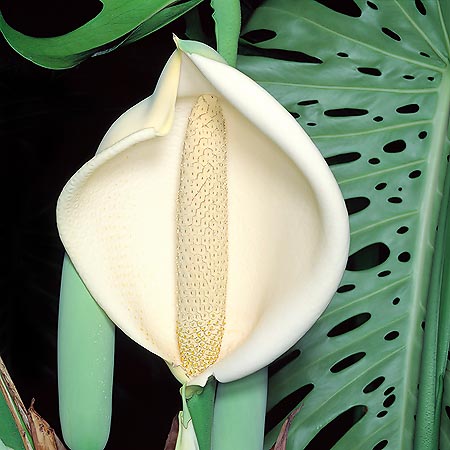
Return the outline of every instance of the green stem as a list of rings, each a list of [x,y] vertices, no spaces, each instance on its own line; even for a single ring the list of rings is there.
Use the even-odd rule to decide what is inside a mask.
[[[63,266],[61,286],[58,331],[58,373],[60,418],[64,438],[68,446],[73,450],[103,450],[108,439],[111,419],[115,327],[87,290],[68,257],[66,257]]]
[[[450,199],[450,174],[447,170],[438,229],[435,245],[435,251],[427,307],[426,322],[421,365],[414,446],[415,450],[434,450],[438,448],[441,409],[443,388],[443,383],[446,367],[449,344],[450,309],[450,211],[448,207]]]
[[[227,62],[230,66],[234,67],[236,66],[238,43],[240,33],[241,21],[240,0],[211,0],[211,5],[214,10],[213,16],[215,23],[215,30],[217,45],[217,51]]]
[[[211,431],[213,419],[214,404],[217,381],[212,377],[211,377],[203,389],[196,386],[186,388],[186,394],[187,404],[194,428],[200,450],[211,450]]]
[[[212,449],[217,450],[234,450],[238,449],[253,450],[259,450],[263,448],[265,417],[267,397],[267,369],[265,368],[242,379],[228,383],[219,383],[217,389],[212,432]]]

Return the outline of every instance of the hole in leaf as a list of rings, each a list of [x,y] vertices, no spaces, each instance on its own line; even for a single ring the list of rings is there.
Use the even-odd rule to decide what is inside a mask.
[[[362,116],[368,114],[368,112],[366,109],[352,108],[339,108],[337,109],[331,109],[324,111],[324,115],[331,117],[343,117]]]
[[[430,58],[430,55],[428,53],[424,52],[422,52],[418,53],[422,56],[427,57],[425,58]]]
[[[403,78],[407,80],[411,80],[415,79],[415,77],[411,75],[404,75]]]
[[[400,299],[401,298],[397,297],[393,299],[392,303],[395,305],[397,305],[400,301]]]
[[[422,330],[425,330],[425,321],[423,321],[422,320],[421,325]]]
[[[315,126],[318,124],[314,122],[308,122],[307,125],[310,126]]]
[[[302,106],[307,106],[320,103],[317,101],[319,100],[305,100],[303,101],[299,101],[297,104],[297,105]]]
[[[403,227],[398,228],[396,232],[399,234],[405,234],[408,230],[409,232],[409,227],[405,226],[401,226]]]
[[[425,6],[421,0],[415,0],[415,5],[420,14],[425,15],[427,14]]]
[[[402,198],[398,197],[390,197],[389,199],[388,197],[388,202],[395,204],[403,203],[402,202]]]
[[[348,292],[354,290],[356,286],[353,284],[348,284],[340,286],[337,290],[338,293],[343,293]]]
[[[425,139],[427,137],[428,133],[425,131],[421,131],[418,135],[419,139]]]
[[[370,202],[369,198],[363,197],[353,197],[355,198],[345,199],[345,203],[347,208],[348,214],[351,215],[361,211],[365,209],[369,206]]]
[[[344,52],[339,52],[338,51],[337,56],[346,58],[346,57],[350,56],[346,53]]]
[[[374,3],[370,1],[367,1],[367,5],[371,8],[375,10],[378,10],[378,6]]]
[[[383,395],[384,394],[386,396],[393,392],[396,389],[394,388],[396,387],[392,386],[388,388],[384,391]]]
[[[378,418],[381,418],[387,415],[388,411],[384,410],[382,411],[380,411],[377,415]]]
[[[408,176],[412,179],[420,177],[421,173],[421,171],[419,170],[415,170],[411,172],[410,172]]]
[[[354,316],[343,321],[337,325],[332,328],[327,334],[328,337],[335,337],[344,334],[353,330],[361,326],[365,323],[371,318],[371,314],[366,312],[367,313],[361,313]]]
[[[244,34],[242,38],[247,41],[254,44],[264,42],[274,38],[278,35],[275,31],[267,29],[256,29],[258,30],[253,30]]]
[[[295,349],[295,350],[289,352],[285,355],[279,358],[272,363],[268,366],[268,374],[269,378],[271,376],[280,370],[288,364],[293,361],[299,357],[301,353],[299,349]]]
[[[397,331],[391,331],[384,336],[384,340],[389,341],[395,340],[399,336],[399,332]]]
[[[375,68],[365,67],[358,67],[357,70],[361,73],[373,76],[381,76],[382,74],[382,73],[379,69]]]
[[[293,409],[299,405],[310,392],[314,389],[314,385],[311,383],[305,385],[293,392],[287,396],[274,406],[268,412],[266,416],[266,427],[265,432],[267,433],[272,429],[286,417]]]
[[[368,409],[365,405],[356,405],[345,411],[336,417],[319,431],[315,437],[311,440],[305,448],[305,450],[326,449],[330,449],[367,413]]]
[[[409,104],[397,108],[396,111],[397,112],[401,114],[412,114],[418,112],[420,108],[418,104]]]
[[[377,274],[378,277],[382,278],[387,276],[391,274],[391,271],[387,270],[386,270],[384,271],[383,271]]]
[[[399,139],[399,140],[392,141],[384,145],[383,150],[387,153],[398,153],[404,151],[406,148],[406,143],[403,139]]]
[[[291,112],[289,113],[293,116],[292,117],[296,119],[300,117],[300,114],[299,114],[295,112]]]
[[[392,30],[386,27],[382,27],[382,32],[386,35],[392,39],[396,41],[401,41],[401,37],[396,33]]]
[[[392,406],[396,399],[396,396],[394,394],[390,394],[385,400],[384,399],[383,406],[387,408],[391,406]]]
[[[448,418],[450,419],[450,408],[449,406],[445,406],[445,411]]]
[[[333,156],[326,158],[325,159],[328,165],[331,166],[344,163],[352,162],[357,160],[360,159],[361,155],[360,153],[354,152],[348,152],[350,153],[346,153]]]
[[[362,359],[366,356],[366,352],[358,352],[344,358],[333,365],[329,370],[333,373],[337,373],[348,368]]]
[[[373,165],[376,165],[380,163],[381,162],[379,158],[372,158],[368,160],[369,163]]]
[[[363,388],[363,393],[367,394],[368,393],[372,392],[379,388],[383,383],[385,381],[385,377],[383,376],[379,376],[373,380]]]
[[[361,10],[354,0],[342,0],[338,1],[332,0],[315,0],[316,2],[321,4],[334,11],[351,17],[361,17]]]
[[[435,78],[432,76],[430,76],[426,78],[430,81],[434,81]]]
[[[246,50],[246,54],[250,56],[262,56],[274,59],[278,59],[302,63],[315,64],[321,64],[324,62],[315,56],[309,55],[303,52],[290,50],[271,48],[267,48],[251,47],[249,46]]]
[[[373,447],[373,450],[381,450],[385,448],[387,446],[388,442],[387,440],[382,440]]]
[[[384,120],[383,117],[379,116],[377,116],[373,118],[373,121],[378,122],[380,122]]]
[[[381,264],[387,260],[389,256],[390,251],[387,245],[383,243],[378,242],[378,243],[371,244],[361,249],[349,256],[346,269],[350,271],[355,271],[366,270],[374,267]]]
[[[383,182],[380,183],[375,186],[376,191],[377,190],[382,190],[386,188],[387,187],[387,183]]]
[[[403,252],[398,255],[398,260],[401,262],[408,262],[410,260],[411,256],[412,255],[408,252]]]

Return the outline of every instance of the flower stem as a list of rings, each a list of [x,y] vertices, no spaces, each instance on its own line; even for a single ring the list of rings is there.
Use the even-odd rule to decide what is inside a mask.
[[[215,23],[215,30],[217,45],[217,51],[227,62],[230,66],[234,67],[236,66],[238,42],[241,24],[240,0],[211,0],[211,5],[214,10],[213,16]]]
[[[115,326],[91,296],[67,255],[64,260],[62,276],[58,328],[58,373],[60,416],[64,439],[70,448],[80,450],[103,450],[109,437],[111,414]]]
[[[214,403],[217,382],[214,377],[210,377],[205,387],[189,392],[192,389],[198,388],[195,386],[186,388],[187,404],[192,420],[195,432],[200,450],[211,450],[211,431],[213,419]]]
[[[257,372],[244,378],[230,383],[219,383],[217,388],[212,431],[212,449],[217,450],[233,450],[237,449],[254,450],[259,450],[263,448],[265,418],[267,395],[267,367]]]

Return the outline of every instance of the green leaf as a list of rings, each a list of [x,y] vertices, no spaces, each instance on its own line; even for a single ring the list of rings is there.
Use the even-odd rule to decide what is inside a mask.
[[[8,449],[11,448],[18,450],[23,450],[24,448],[23,442],[16,424],[13,418],[7,402],[2,391],[0,389],[0,450],[4,448]]]
[[[29,419],[26,409],[1,357],[0,358],[0,450],[7,450],[11,449],[18,450],[30,450],[34,449],[33,440],[29,428]]]
[[[310,332],[282,359],[273,366],[269,383],[268,425],[279,424],[266,435],[265,450],[274,443],[283,420],[294,407],[303,404],[290,429],[287,449],[396,449],[411,450],[416,436],[416,449],[429,449],[439,428],[439,414],[432,413],[442,397],[441,449],[450,447],[449,422],[449,374],[442,380],[448,346],[444,311],[448,311],[446,288],[443,277],[430,289],[431,274],[441,270],[446,258],[440,259],[435,247],[447,242],[435,232],[440,216],[445,215],[447,206],[442,200],[449,148],[447,133],[450,99],[449,41],[450,2],[445,0],[385,1],[348,0],[344,2],[268,0],[256,10],[243,31],[243,45],[237,66],[272,93],[299,121],[324,155],[339,183],[348,206],[351,224],[351,256],[341,285],[330,306]],[[429,315],[425,333],[429,336],[423,344],[427,305]],[[435,421],[431,435],[425,436],[430,421]],[[415,422],[419,395],[421,410]],[[422,355],[431,365],[421,365]]]
[[[442,233],[443,235],[442,249],[443,257],[443,266],[440,272],[442,277],[442,284],[440,308],[439,313],[437,334],[436,371],[436,384],[434,392],[429,393],[436,398],[436,403],[435,414],[438,415],[432,423],[432,435],[435,440],[440,439],[440,450],[450,450],[450,376],[448,359],[450,355],[449,351],[450,333],[450,223],[450,209],[448,208],[450,201],[450,188],[449,190],[450,178],[448,175],[449,167],[447,167],[447,175],[443,203],[447,205],[445,221]],[[440,423],[440,435],[436,428]],[[439,424],[439,415],[441,416]],[[437,246],[441,245],[440,241]]]
[[[235,67],[236,65],[238,42],[241,25],[241,17],[240,4],[239,0],[211,0],[211,5],[214,10],[213,17],[215,24],[215,32],[217,44],[217,50],[230,66]]]
[[[63,69],[73,67],[89,57],[107,53],[126,43],[132,42],[142,38],[176,19],[199,4],[203,0],[188,0],[181,3],[173,0],[129,0],[125,2],[118,0],[101,0],[103,4],[103,9],[96,17],[74,31],[61,36],[46,38],[39,38],[28,36],[19,32],[8,25],[0,13],[0,30],[10,45],[21,55],[38,65],[54,69]]]

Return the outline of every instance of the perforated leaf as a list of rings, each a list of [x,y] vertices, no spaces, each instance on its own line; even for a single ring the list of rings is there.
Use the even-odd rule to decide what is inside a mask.
[[[438,296],[428,296],[430,276],[440,263],[435,261],[435,242],[448,156],[447,129],[450,99],[449,38],[450,5],[448,1],[428,0],[321,1],[268,0],[257,9],[243,31],[243,44],[237,66],[278,98],[310,135],[327,160],[339,183],[346,201],[351,220],[351,253],[343,281],[329,308],[309,333],[281,360],[272,367],[269,387],[268,414],[269,427],[278,424],[266,435],[265,450],[274,443],[282,421],[295,406],[304,405],[290,427],[287,449],[411,450],[413,446],[420,366],[422,352],[435,350],[423,348],[424,323],[427,306],[440,300]],[[446,374],[442,414],[441,449],[449,448],[449,378]],[[429,379],[437,380],[438,374],[431,368]],[[424,376],[421,390],[430,384]],[[425,408],[432,410],[434,403],[432,398]],[[420,418],[423,427],[427,411]]]
[[[29,36],[19,32],[8,25],[0,12],[0,31],[11,46],[19,53],[36,64],[47,68],[62,69],[73,67],[88,58],[109,52],[124,44],[132,42],[142,38],[176,19],[199,4],[203,0],[187,0],[183,1],[171,0],[129,0],[125,2],[120,0],[101,0],[103,7],[100,13],[87,23],[75,30],[62,36],[41,38]]]

